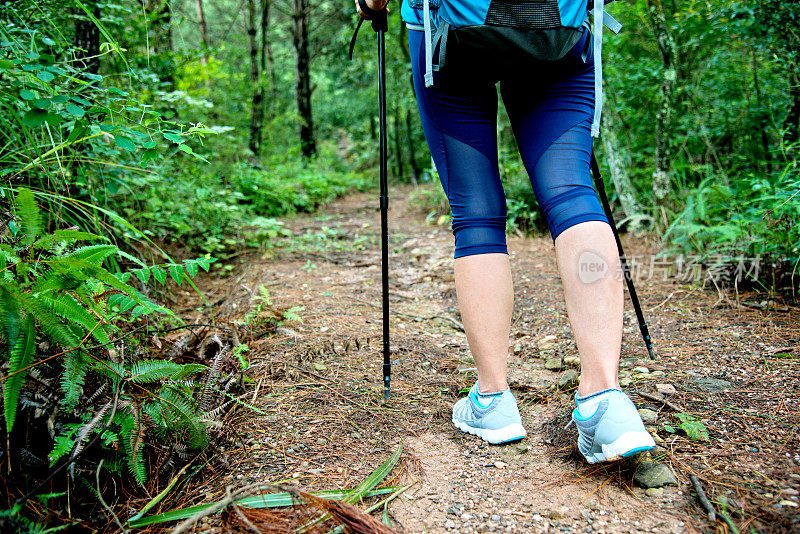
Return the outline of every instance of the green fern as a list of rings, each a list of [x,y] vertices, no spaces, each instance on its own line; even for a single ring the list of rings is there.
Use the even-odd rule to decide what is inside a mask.
[[[35,336],[34,319],[32,315],[27,316],[23,332],[12,352],[9,364],[9,375],[4,386],[4,413],[7,432],[10,433],[15,421],[19,397],[27,372],[25,368],[31,363],[35,346]]]
[[[167,380],[179,380],[208,368],[200,364],[186,364],[182,365],[166,360],[142,360],[131,365],[130,376],[130,380],[139,384],[161,382]]]
[[[171,429],[179,431],[183,429],[188,432],[187,441],[191,448],[204,448],[208,442],[208,437],[206,431],[206,426],[188,398],[171,386],[165,386],[159,394],[161,408],[165,422]]]
[[[61,380],[61,388],[64,395],[62,402],[68,409],[74,408],[80,398],[85,380],[88,368],[87,362],[82,351],[78,350],[68,352],[64,356],[64,369]]]
[[[23,234],[23,243],[27,246],[32,245],[41,231],[42,220],[40,211],[35,201],[33,193],[28,189],[21,189],[16,198],[17,215],[20,222],[20,227]]]

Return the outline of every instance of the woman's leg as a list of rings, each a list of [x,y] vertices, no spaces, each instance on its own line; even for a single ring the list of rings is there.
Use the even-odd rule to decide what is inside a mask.
[[[480,393],[500,392],[508,388],[506,380],[508,345],[513,303],[512,281],[508,255],[500,253],[493,253],[460,257],[455,260],[455,281],[459,307],[471,352],[476,363]]]
[[[581,378],[578,394],[584,396],[611,388],[619,388],[618,372],[623,320],[623,293],[620,262],[615,240],[609,224],[597,221],[588,221],[566,228],[555,240],[556,256],[564,290],[569,319],[581,359]]]
[[[481,80],[472,73],[465,73],[467,78],[458,78],[458,73],[447,76],[437,72],[434,86],[426,88],[422,82],[420,61],[422,41],[420,32],[410,31],[409,36],[415,87],[422,126],[452,211],[455,240],[455,278],[458,301],[471,352],[478,368],[479,387],[482,394],[507,390],[506,366],[513,297],[510,269],[505,239],[506,205],[497,164],[496,125],[497,101],[495,84],[490,80]]]

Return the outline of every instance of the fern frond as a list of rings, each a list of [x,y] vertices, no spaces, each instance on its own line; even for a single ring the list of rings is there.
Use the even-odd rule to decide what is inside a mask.
[[[105,329],[105,325],[101,324],[99,320],[88,313],[86,309],[77,302],[69,293],[63,292],[56,294],[50,293],[38,294],[37,299],[41,302],[51,311],[64,319],[68,322],[76,323],[83,327],[87,333],[91,331],[94,338],[101,344],[106,344],[110,342]]]
[[[51,341],[66,348],[71,348],[77,346],[80,341],[79,337],[74,334],[73,331],[61,324],[61,320],[57,316],[53,314],[37,299],[32,296],[20,291],[14,294],[15,288],[11,287],[12,293],[20,302],[25,310],[32,315],[35,316],[42,330],[50,337]]]
[[[2,322],[0,325],[7,347],[7,352],[10,353],[15,341],[19,335],[21,318],[18,300],[4,287],[0,285],[0,317],[2,317]]]
[[[4,413],[7,432],[10,433],[15,421],[20,393],[28,371],[20,371],[31,364],[35,346],[35,336],[34,319],[32,315],[28,315],[24,328],[22,337],[19,337],[12,352],[9,364],[9,376],[6,380],[4,391]]]
[[[50,461],[50,467],[53,467],[57,461],[72,450],[75,444],[74,435],[82,425],[80,424],[69,424],[66,431],[56,437],[54,446],[48,457]]]
[[[75,446],[71,453],[71,458],[76,457],[82,450],[85,441],[93,430],[98,426],[108,410],[112,407],[112,402],[108,400],[98,411],[92,419],[77,431],[75,438]]]
[[[113,245],[90,245],[81,247],[64,256],[62,260],[68,261],[86,262],[98,268],[106,258],[118,252],[118,248]]]
[[[208,442],[208,438],[205,425],[191,404],[190,400],[174,389],[170,387],[164,387],[159,394],[161,405],[165,420],[169,427],[181,433],[186,430],[189,435],[187,441],[192,448],[202,448],[206,446]]]
[[[41,237],[34,242],[32,246],[36,249],[45,249],[55,243],[73,243],[79,241],[107,240],[107,238],[92,233],[75,230],[63,229],[65,230],[57,230],[53,233]]]
[[[211,405],[216,395],[215,395],[214,391],[220,371],[222,361],[228,350],[228,346],[224,346],[219,351],[212,362],[211,368],[209,370],[198,404],[200,412],[205,413],[211,410]]]
[[[23,243],[28,246],[34,243],[41,230],[42,220],[40,211],[35,201],[33,193],[28,188],[20,188],[16,197],[15,202],[18,216],[20,220],[20,226],[24,235]]]
[[[72,409],[77,403],[83,390],[83,386],[89,365],[81,350],[75,350],[65,354],[64,359],[64,369],[61,380],[61,386],[64,393],[64,397],[62,401],[67,408]]]
[[[180,375],[182,369],[182,365],[166,360],[141,360],[131,365],[130,371],[131,375],[130,380],[136,383],[152,383],[175,378]]]

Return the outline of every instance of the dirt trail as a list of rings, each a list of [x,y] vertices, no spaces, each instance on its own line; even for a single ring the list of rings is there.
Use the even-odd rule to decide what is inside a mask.
[[[516,298],[509,365],[510,376],[529,435],[521,444],[495,447],[455,431],[449,421],[452,402],[475,380],[464,334],[459,328],[452,274],[452,236],[446,227],[425,224],[424,214],[410,211],[405,200],[394,200],[390,209],[391,247],[393,398],[384,406],[381,392],[380,323],[379,220],[374,197],[358,194],[335,202],[319,215],[292,219],[287,224],[294,234],[295,251],[281,249],[245,258],[238,272],[208,284],[209,301],[217,301],[217,322],[242,317],[263,285],[275,310],[304,305],[302,324],[288,322],[266,336],[253,325],[236,334],[250,347],[250,392],[245,400],[261,413],[239,406],[225,422],[225,440],[215,459],[215,475],[207,477],[194,493],[205,498],[222,495],[225,485],[288,479],[310,490],[353,487],[402,441],[406,452],[390,483],[418,482],[389,507],[394,526],[410,532],[634,532],[699,532],[709,526],[689,489],[688,474],[698,473],[713,501],[724,495],[733,518],[767,530],[786,531],[798,526],[796,515],[800,485],[797,450],[798,352],[798,308],[777,312],[731,307],[712,293],[668,279],[637,283],[658,354],[657,362],[647,362],[631,306],[626,302],[622,371],[629,390],[656,395],[656,384],[672,384],[677,390],[666,400],[703,421],[711,436],[710,442],[692,442],[685,434],[664,432],[661,424],[675,425],[674,412],[660,401],[632,395],[636,403],[656,412],[662,446],[657,457],[676,474],[678,484],[649,494],[631,483],[633,466],[589,467],[574,457],[570,437],[554,419],[568,412],[572,393],[553,386],[567,372],[544,369],[546,359],[578,356],[571,336],[550,238],[509,239]],[[650,253],[650,246],[640,240],[626,245],[630,255]],[[407,199],[409,190],[393,191],[393,199]]]

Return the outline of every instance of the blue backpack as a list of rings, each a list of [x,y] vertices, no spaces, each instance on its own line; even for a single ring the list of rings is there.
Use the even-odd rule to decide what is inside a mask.
[[[604,8],[604,1],[598,1],[595,8],[593,0],[406,0],[411,8],[422,10],[423,27],[407,24],[410,29],[421,30],[425,32],[425,71],[424,78],[426,87],[433,85],[433,72],[443,68],[446,62],[448,39],[456,42],[459,51],[468,57],[484,55],[493,51],[503,51],[495,55],[495,59],[516,62],[528,58],[540,61],[554,61],[563,58],[581,37],[585,27],[589,27],[589,13],[593,15],[592,30],[595,77],[595,111],[592,126],[592,135],[596,137],[599,133],[602,104],[602,28],[604,24],[616,34],[622,26]],[[434,65],[433,57],[438,47],[437,61]],[[583,50],[585,58],[589,50]]]

